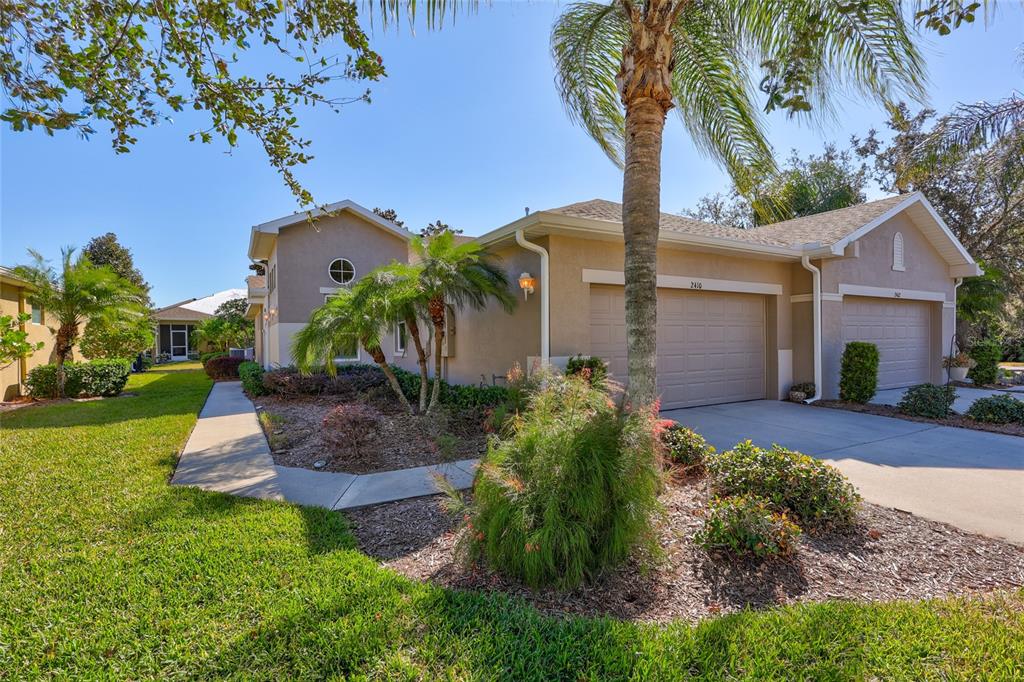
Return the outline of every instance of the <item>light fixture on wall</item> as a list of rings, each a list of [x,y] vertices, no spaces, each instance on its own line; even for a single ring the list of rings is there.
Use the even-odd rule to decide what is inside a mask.
[[[269,311],[265,311],[263,314],[263,319],[264,321],[268,321],[270,316]]]
[[[524,299],[528,299],[528,295],[534,293],[536,284],[536,280],[529,272],[524,272],[519,275],[518,282],[520,287],[524,293]]]

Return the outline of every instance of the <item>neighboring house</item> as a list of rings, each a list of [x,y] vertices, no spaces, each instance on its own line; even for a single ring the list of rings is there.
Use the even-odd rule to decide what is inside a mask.
[[[31,290],[28,284],[14,275],[9,268],[0,267],[0,314],[15,317],[21,313],[28,313],[32,317],[23,325],[28,334],[28,341],[32,343],[44,342],[44,346],[27,357],[23,358],[0,370],[0,399],[7,401],[25,393],[25,381],[29,371],[36,366],[52,362],[55,343],[55,336],[47,325],[56,325],[56,320],[46,318],[46,311],[32,305],[28,300]]]
[[[206,349],[193,347],[192,332],[196,325],[206,319],[211,318],[218,307],[226,301],[248,296],[245,289],[229,289],[205,297],[185,300],[153,311],[153,316],[157,324],[153,350],[154,358],[159,358],[164,353],[172,360],[185,360]]]
[[[961,278],[980,274],[979,267],[920,193],[915,193],[747,230],[714,225],[663,213],[658,256],[658,373],[663,409],[785,396],[793,381],[816,381],[824,398],[837,397],[840,358],[845,344],[856,339],[877,343],[880,353],[879,388],[944,381],[941,358],[949,352],[955,326],[956,288]],[[528,367],[547,361],[559,366],[576,353],[602,356],[620,381],[627,377],[621,205],[595,200],[533,213],[476,239],[499,257],[521,299],[515,312],[508,316],[495,304],[483,311],[465,311],[450,319],[444,361],[444,376],[457,383],[493,383],[515,362]],[[269,260],[280,287],[298,287],[267,304],[269,288],[250,290],[250,303],[265,325],[275,319],[288,320],[275,352],[259,356],[267,366],[289,364],[287,341],[330,287],[319,287],[326,264],[344,255],[344,230],[329,226],[359,226],[358,236],[376,228],[388,249],[377,252],[373,242],[365,241],[359,255],[368,265],[391,261],[401,240],[390,236],[397,229],[351,202],[342,202],[346,216],[318,222],[316,231],[300,216],[253,227],[249,257]],[[415,370],[415,353],[398,352],[402,336],[394,338],[392,362]],[[522,274],[534,281],[535,291],[524,299],[516,284]],[[276,224],[296,236],[275,244],[268,234]]]

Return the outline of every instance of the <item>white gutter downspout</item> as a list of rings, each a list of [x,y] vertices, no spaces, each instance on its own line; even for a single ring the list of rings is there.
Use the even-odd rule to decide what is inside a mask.
[[[804,255],[801,259],[802,266],[812,273],[813,286],[812,303],[813,325],[813,350],[815,395],[803,402],[809,404],[821,399],[822,383],[822,354],[821,331],[821,273],[820,269],[811,264],[809,255]]]
[[[515,233],[516,243],[524,249],[540,254],[541,263],[540,281],[541,311],[541,361],[542,367],[548,367],[550,358],[550,334],[549,321],[550,299],[549,272],[549,254],[545,248],[526,240],[522,229],[517,229]]]

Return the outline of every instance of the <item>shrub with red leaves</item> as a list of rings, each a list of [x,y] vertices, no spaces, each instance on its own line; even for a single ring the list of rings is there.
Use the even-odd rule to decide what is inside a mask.
[[[211,379],[239,379],[238,366],[246,360],[242,357],[231,357],[223,356],[210,359],[204,365],[204,370]]]
[[[322,421],[323,439],[337,452],[359,454],[362,448],[370,442],[378,432],[384,419],[382,413],[372,406],[360,403],[346,403],[333,408]]]

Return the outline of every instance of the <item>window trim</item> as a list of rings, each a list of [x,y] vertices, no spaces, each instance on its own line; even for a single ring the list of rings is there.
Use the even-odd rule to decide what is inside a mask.
[[[356,274],[356,270],[351,260],[343,257],[333,259],[329,264],[327,270],[330,280],[342,286],[346,286],[355,280]],[[343,281],[335,278],[332,270],[335,263],[341,263],[342,274],[344,274],[344,265],[346,262],[351,270],[351,275],[348,280]]]
[[[905,271],[905,241],[901,231],[897,231],[893,236],[893,248],[892,271]]]
[[[395,353],[403,356],[406,354],[408,346],[408,331],[406,321],[398,321],[395,325],[394,333],[395,343]]]
[[[31,305],[31,313],[30,324],[37,325],[41,326],[45,324],[45,313],[44,309],[40,306],[33,305],[29,304]],[[38,312],[39,321],[36,321],[36,315]]]

